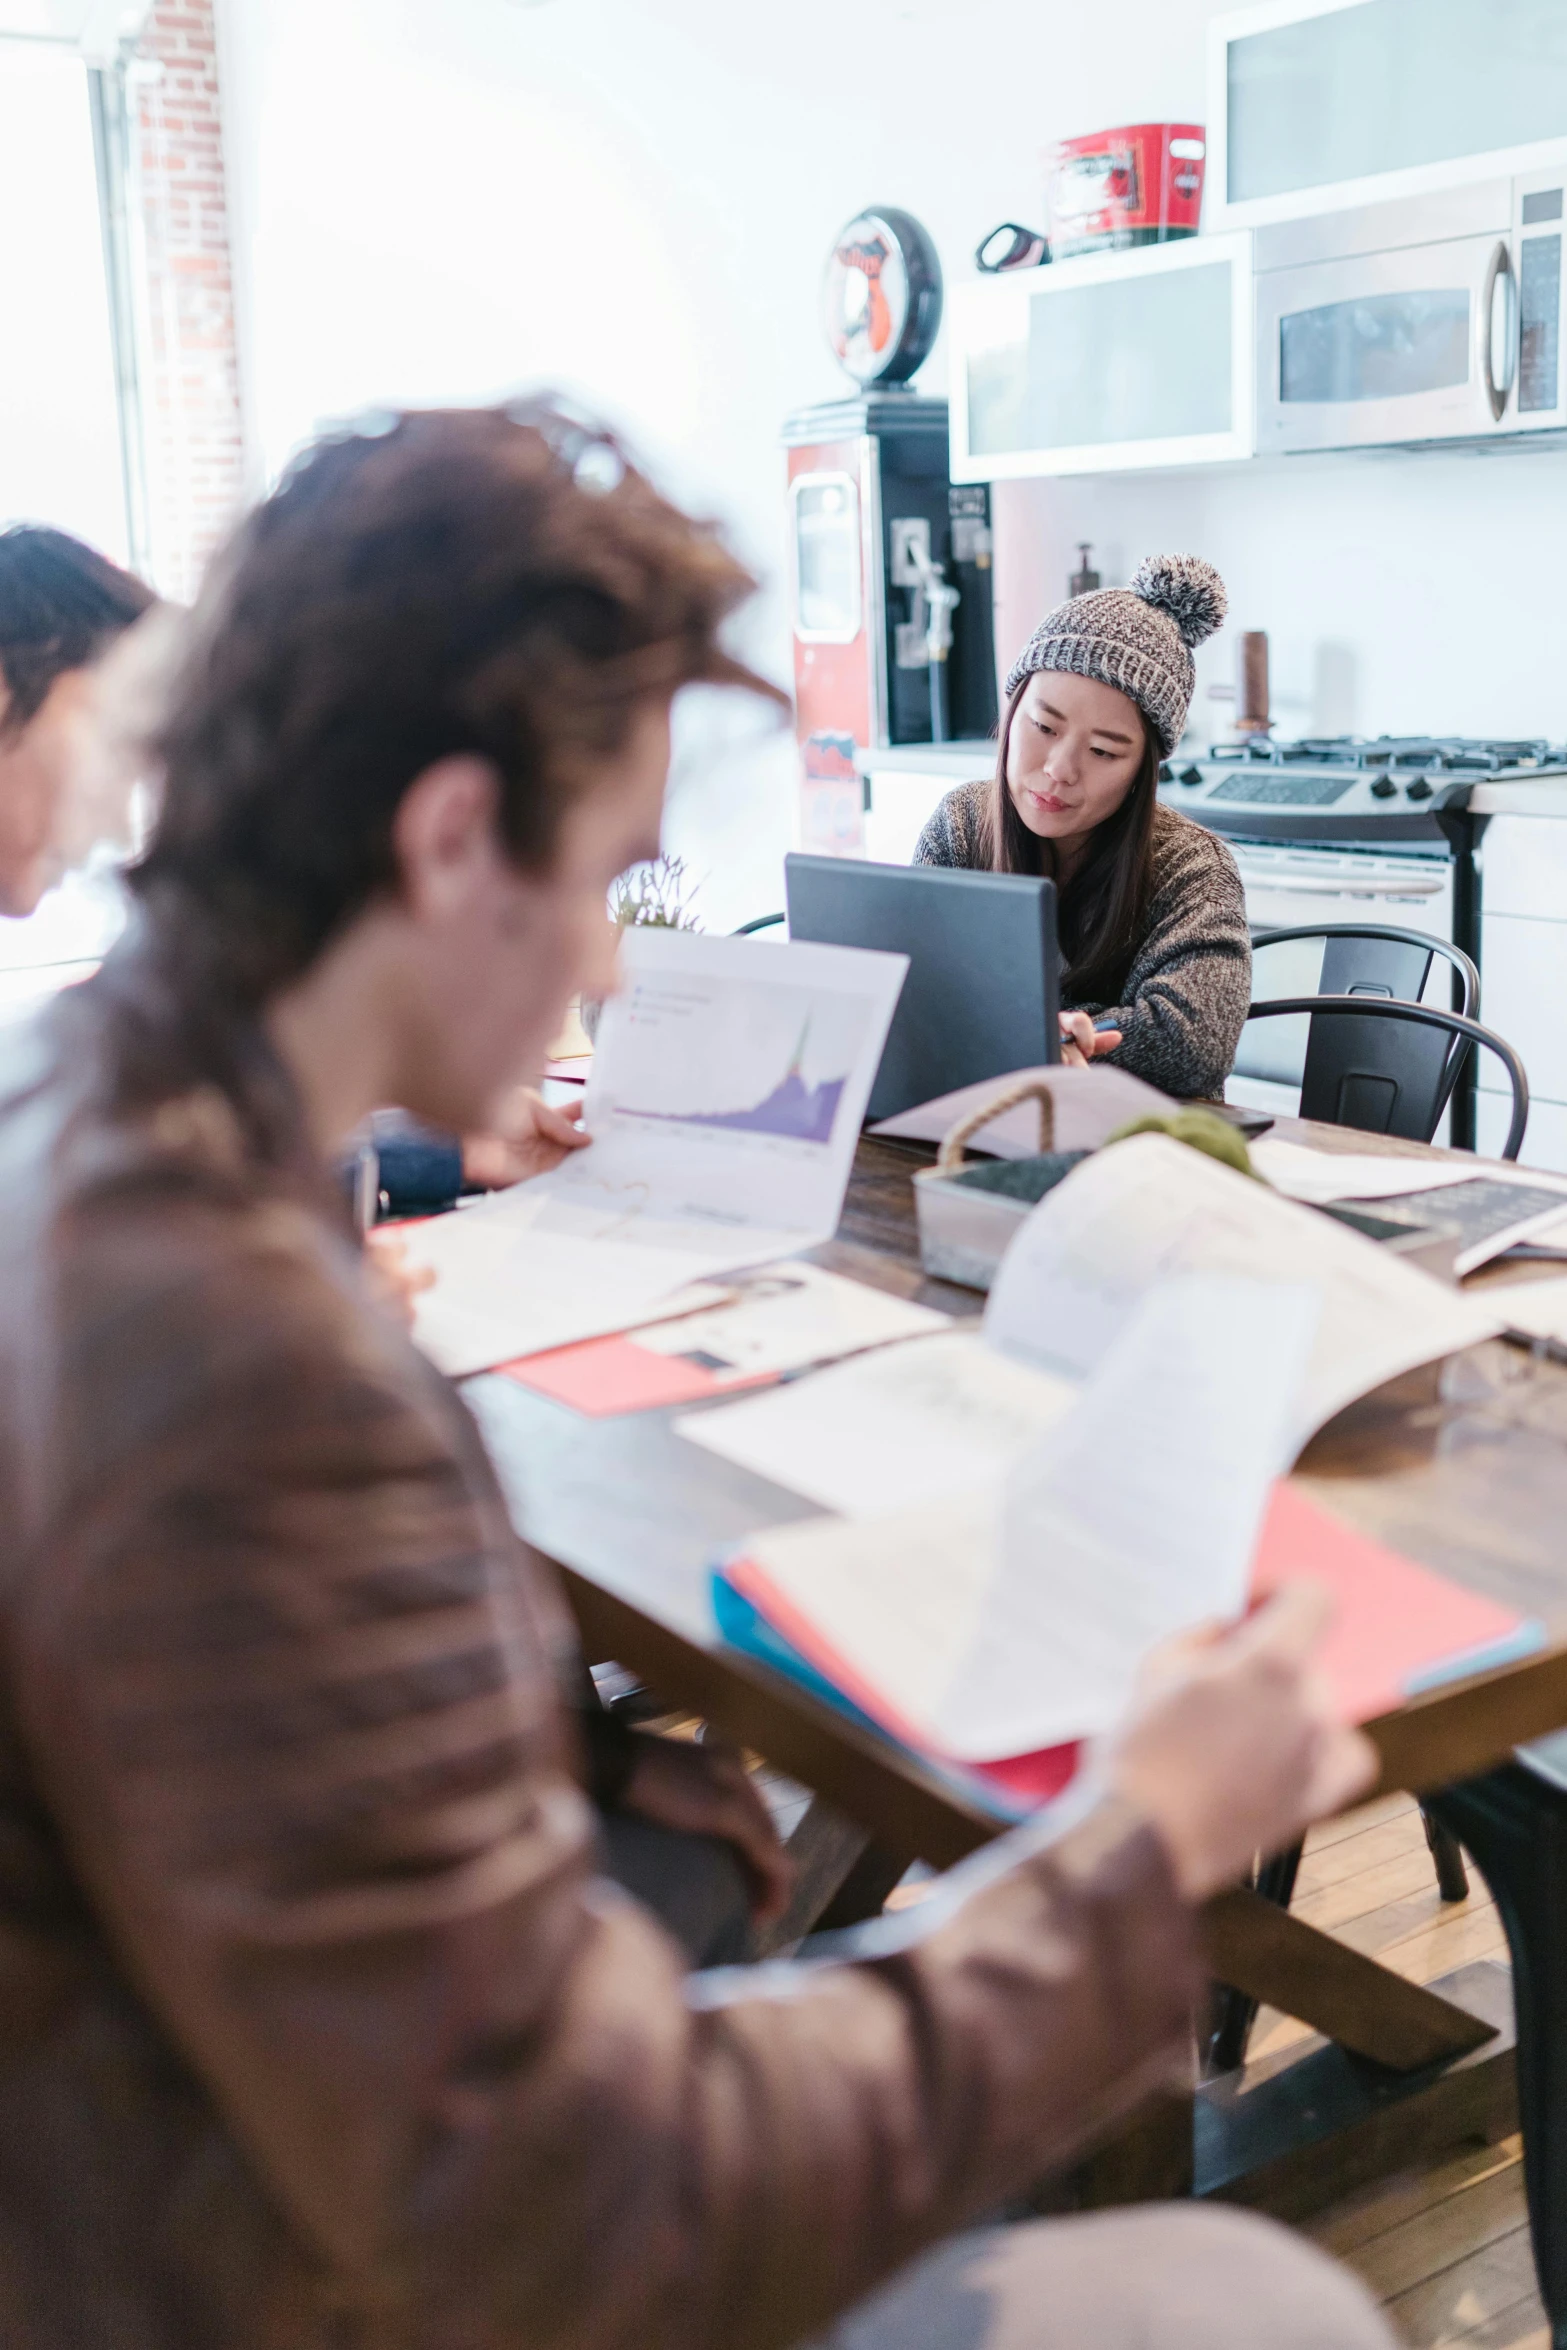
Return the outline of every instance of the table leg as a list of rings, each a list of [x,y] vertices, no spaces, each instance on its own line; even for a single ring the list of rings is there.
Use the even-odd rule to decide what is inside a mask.
[[[1208,2017],[1209,2037],[1205,2067],[1215,2075],[1231,2071],[1244,2064],[1249,2037],[1260,2003],[1254,1998],[1225,1984],[1215,1984]],[[1283,1910],[1289,1908],[1304,1847],[1300,1843],[1262,1862],[1253,1880],[1257,1893]]]
[[[785,1847],[795,1873],[791,1896],[782,1915],[756,1937],[754,1956],[759,1959],[789,1951],[816,1926],[866,1852],[870,1840],[865,1832],[819,1796],[813,1798]]]
[[[1534,1754],[1522,1749],[1514,1762],[1425,1799],[1435,1816],[1462,1842],[1490,1888],[1505,1928],[1511,1953],[1517,2036],[1518,2101],[1533,2249],[1541,2296],[1550,2317],[1554,2350],[1567,2350],[1567,1758],[1552,1754],[1563,1742],[1551,1739]]]
[[[1166,2090],[1148,2099],[1107,2139],[1065,2177],[1047,2185],[1036,2204],[1041,2211],[1098,2210],[1148,2202],[1190,2198],[1194,2183],[1193,2094]]]

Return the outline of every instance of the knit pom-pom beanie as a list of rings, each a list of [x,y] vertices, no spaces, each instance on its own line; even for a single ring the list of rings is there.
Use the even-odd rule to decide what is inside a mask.
[[[1207,640],[1222,624],[1227,610],[1226,590],[1217,571],[1199,556],[1179,554],[1150,556],[1140,564],[1129,589],[1103,589],[1070,600],[1048,614],[1013,665],[1005,684],[1008,699],[1029,676],[1045,671],[1066,672],[1093,678],[1127,695],[1144,714],[1164,755],[1171,753],[1185,729],[1195,682],[1192,648]]]

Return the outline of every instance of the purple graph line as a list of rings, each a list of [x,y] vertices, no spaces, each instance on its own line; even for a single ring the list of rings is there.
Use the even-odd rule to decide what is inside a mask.
[[[686,1113],[623,1109],[621,1115],[649,1120],[765,1134],[785,1139],[808,1141],[825,1145],[831,1141],[838,1105],[847,1081],[846,1076],[807,1086],[801,1073],[809,1022],[788,1071],[780,1083],[758,1104],[726,1112]]]

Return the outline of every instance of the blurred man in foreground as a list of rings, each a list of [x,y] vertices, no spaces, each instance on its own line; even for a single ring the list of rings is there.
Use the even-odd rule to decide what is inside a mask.
[[[1,1096],[0,1521],[7,1528],[0,1831],[0,2333],[11,2350],[345,2350],[783,2350],[837,2323],[854,2344],[1101,2350],[1375,2350],[1387,2337],[1356,2287],[1289,2237],[1234,2215],[1144,2212],[981,2235],[907,2269],[937,2239],[981,2221],[1189,2062],[1198,1901],[1365,1783],[1368,1749],[1331,1723],[1309,1669],[1319,1618],[1298,1593],[1182,1659],[1066,1808],[996,1845],[855,1964],[694,1977],[653,1915],[600,1877],[590,1759],[563,1693],[580,1670],[551,1578],[517,1540],[472,1421],[368,1294],[325,1163],[377,1102],[468,1132],[540,1061],[571,994],[610,986],[607,884],[657,849],[673,696],[689,681],[755,686],[717,639],[750,583],[713,535],[665,504],[610,446],[552,412],[417,414],[318,446],[249,522],[203,597],[159,745],[165,796],[126,941],[16,1045]],[[599,1801],[700,1852],[739,1850],[761,1903],[778,1898],[776,1851],[732,1770],[644,1738],[598,1756]]]

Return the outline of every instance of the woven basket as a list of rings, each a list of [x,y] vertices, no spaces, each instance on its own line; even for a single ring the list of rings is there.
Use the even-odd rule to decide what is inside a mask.
[[[916,1172],[914,1183],[922,1268],[931,1276],[967,1287],[988,1291],[1006,1247],[1042,1195],[1087,1153],[1054,1154],[1054,1105],[1046,1080],[1031,1078],[1014,1081],[952,1127],[943,1140],[934,1167]],[[967,1145],[992,1121],[1031,1098],[1039,1104],[1039,1155],[1033,1160],[992,1162],[998,1183],[1011,1183],[1027,1169],[1038,1170],[1045,1178],[1034,1196],[1018,1196],[1016,1190],[990,1188],[975,1180],[980,1170],[966,1168]]]

